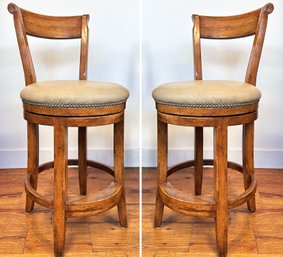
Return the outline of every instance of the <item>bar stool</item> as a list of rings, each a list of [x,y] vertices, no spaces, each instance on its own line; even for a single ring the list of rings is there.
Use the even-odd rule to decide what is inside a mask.
[[[257,118],[258,103],[261,96],[260,91],[255,87],[258,68],[269,14],[273,12],[273,5],[269,3],[260,9],[242,15],[219,17],[192,15],[194,24],[193,33],[194,67],[194,81],[179,82],[163,84],[154,89],[152,94],[156,104],[158,124],[158,163],[157,172],[158,182],[155,212],[154,226],[159,227],[162,221],[164,205],[180,213],[202,217],[215,217],[217,249],[219,256],[226,256],[227,252],[228,222],[228,210],[241,205],[247,202],[248,210],[253,213],[256,211],[255,199],[256,183],[254,176],[254,158],[253,154],[254,144],[254,122]],[[201,39],[231,39],[245,37],[254,35],[253,45],[246,72],[245,82],[215,80],[217,81],[202,80]],[[168,151],[168,124],[183,126],[191,126],[195,128],[195,153],[194,160],[184,162],[167,169]],[[242,151],[243,165],[227,161],[227,127],[235,125],[243,125]],[[194,192],[196,196],[191,198],[167,182],[167,177],[177,171],[194,165]],[[245,191],[234,199],[228,199],[227,167],[243,173]],[[201,198],[203,170],[203,165],[214,165],[214,198],[210,201]],[[214,159],[203,159],[203,127],[214,127]]]
[[[22,90],[21,95],[23,103],[24,117],[27,121],[28,133],[28,152],[27,177],[25,182],[26,198],[26,212],[32,212],[35,202],[53,210],[54,236],[54,255],[63,257],[66,231],[66,219],[70,217],[78,217],[97,214],[109,210],[116,205],[118,209],[120,226],[127,227],[127,219],[124,186],[124,111],[129,93],[127,89],[118,84],[105,82],[87,81],[88,33],[88,15],[65,17],[58,17],[36,14],[20,8],[11,2],[8,6],[9,13],[13,14],[15,27],[25,78],[26,87]],[[35,37],[53,39],[81,39],[80,55],[79,80],[75,81],[64,80],[60,81],[49,81],[37,82],[33,63],[27,39],[27,35]],[[114,124],[114,169],[98,162],[87,160],[87,127]],[[54,161],[39,165],[39,125],[54,126]],[[114,182],[97,194],[87,194],[87,165],[106,172],[114,177]],[[51,201],[37,192],[38,174],[54,167],[54,197]],[[80,194],[85,196],[74,199],[68,198],[67,171],[69,165],[78,165]],[[68,127],[78,127],[78,159],[74,160],[67,157],[68,147],[67,137]]]

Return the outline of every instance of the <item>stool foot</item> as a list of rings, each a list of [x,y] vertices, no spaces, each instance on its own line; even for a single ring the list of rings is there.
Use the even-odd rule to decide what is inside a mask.
[[[64,245],[58,246],[60,245],[55,245],[54,243],[54,256],[57,257],[63,257],[64,255]]]
[[[226,257],[227,255],[227,249],[226,251],[222,253],[223,252],[218,252],[218,257]]]
[[[33,211],[34,207],[34,202],[29,195],[26,195],[26,204],[25,209],[27,213],[31,213]]]
[[[216,224],[216,236],[217,248],[218,256],[221,257],[225,257],[227,256],[228,236],[228,224],[218,224],[220,223]]]
[[[160,227],[162,222],[163,215],[164,209],[164,204],[159,193],[159,191],[157,194],[155,208],[155,212],[154,225],[155,229],[156,227]]]
[[[252,197],[249,201],[248,199],[247,206],[250,213],[255,213],[256,211],[256,206],[255,197]]]
[[[125,227],[126,229],[127,225],[127,217],[126,204],[124,190],[123,190],[122,194],[117,204],[118,213],[120,226]]]

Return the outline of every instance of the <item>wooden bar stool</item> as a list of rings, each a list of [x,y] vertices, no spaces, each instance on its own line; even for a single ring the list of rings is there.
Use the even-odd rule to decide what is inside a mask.
[[[26,198],[26,209],[28,213],[32,212],[35,202],[53,210],[54,236],[54,250],[55,256],[63,256],[66,230],[66,219],[70,217],[78,217],[97,214],[108,210],[117,205],[120,225],[127,228],[127,220],[124,190],[124,111],[129,93],[127,89],[114,83],[87,81],[88,31],[88,15],[65,17],[57,17],[41,15],[22,9],[11,3],[8,7],[9,12],[13,14],[16,33],[24,71],[26,87],[22,90],[21,95],[23,103],[24,117],[27,121],[28,131],[28,157],[27,178],[25,182]],[[81,39],[80,55],[79,80],[75,81],[49,81],[37,82],[34,68],[26,35],[42,38],[55,39]],[[114,169],[101,163],[87,160],[87,127],[114,124]],[[54,161],[39,165],[39,136],[38,131],[39,125],[54,126]],[[97,194],[87,194],[87,166],[105,171],[114,177],[114,182]],[[51,201],[37,192],[38,174],[50,168],[54,168],[54,197]],[[67,171],[69,165],[78,165],[80,194],[85,196],[74,199],[68,198]],[[78,127],[78,160],[72,160],[67,158],[68,146],[67,137],[68,127]]]
[[[217,247],[219,256],[226,256],[227,252],[228,222],[228,209],[247,203],[249,211],[254,213],[256,209],[255,201],[256,181],[254,177],[254,159],[253,155],[254,141],[254,122],[257,118],[258,103],[261,96],[260,91],[255,87],[258,68],[269,14],[273,11],[273,4],[268,4],[260,9],[245,14],[225,17],[217,17],[192,15],[194,24],[193,33],[194,63],[194,81],[177,82],[161,85],[154,89],[153,94],[156,104],[158,123],[158,182],[154,226],[160,227],[162,220],[164,205],[182,214],[215,218]],[[246,72],[245,82],[231,81],[216,81],[202,80],[201,39],[229,39],[245,37],[254,35],[253,45]],[[168,137],[168,124],[195,127],[195,156],[194,160],[181,163],[167,169]],[[227,161],[227,132],[228,126],[243,125],[243,138],[242,147],[243,165]],[[190,197],[167,183],[167,177],[177,171],[194,165],[194,192],[197,197]],[[228,199],[227,167],[243,173],[245,192],[234,199]],[[208,201],[200,198],[202,189],[203,165],[214,165],[214,200]],[[214,127],[214,160],[203,159],[203,127]]]

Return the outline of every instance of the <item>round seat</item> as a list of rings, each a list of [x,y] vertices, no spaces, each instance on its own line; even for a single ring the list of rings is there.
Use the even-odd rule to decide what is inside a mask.
[[[161,104],[179,107],[196,108],[230,108],[255,104],[257,104],[261,96],[260,91],[254,86],[250,84],[236,81],[206,80],[197,80],[193,81],[174,82],[161,85],[154,89],[152,95],[156,102]]]
[[[122,104],[127,100],[129,93],[127,89],[120,85],[115,83],[80,80],[73,81],[69,80],[64,80],[62,81],[47,81],[30,84],[21,91],[21,97],[24,104],[39,106],[50,108],[89,108],[110,106]]]

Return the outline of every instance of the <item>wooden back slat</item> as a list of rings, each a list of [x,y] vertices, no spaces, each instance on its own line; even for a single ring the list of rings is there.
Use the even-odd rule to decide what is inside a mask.
[[[81,38],[81,32],[82,16],[62,17],[57,17],[41,15],[30,12],[22,9],[21,11],[27,34],[31,36],[46,38],[57,39],[64,39]]]
[[[23,9],[12,3],[7,6],[9,11],[14,17],[14,23],[22,62],[25,76],[25,84],[28,85],[36,82],[36,76],[27,38],[27,35],[35,37],[53,39],[76,39],[81,38],[81,45],[79,75],[79,79],[87,80],[87,67],[88,45],[88,24],[89,16],[87,15],[62,17],[50,16],[34,13]]]
[[[219,39],[227,39],[238,38],[248,36],[255,34],[257,27],[259,15],[261,9],[245,14],[227,17],[200,16],[200,38]],[[245,21],[243,24],[243,20]]]
[[[194,76],[196,80],[202,80],[201,40],[202,39],[229,39],[240,38],[254,35],[254,40],[245,77],[245,82],[256,85],[256,78],[263,45],[267,24],[268,16],[273,10],[273,5],[270,2],[263,7],[251,12],[239,15],[219,17],[195,15],[192,16],[194,24],[193,31],[194,66]]]

